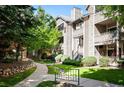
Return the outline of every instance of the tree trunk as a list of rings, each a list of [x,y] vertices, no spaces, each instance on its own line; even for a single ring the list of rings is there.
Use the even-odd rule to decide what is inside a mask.
[[[20,44],[17,44],[16,51],[16,61],[19,61],[20,49]]]
[[[39,49],[37,53],[39,54],[37,56],[39,60],[41,60],[41,49]]]

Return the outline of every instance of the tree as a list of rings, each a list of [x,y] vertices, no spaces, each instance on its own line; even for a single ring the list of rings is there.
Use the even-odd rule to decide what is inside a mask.
[[[2,40],[2,42],[7,42],[9,46],[10,45],[12,44],[9,44],[13,41],[14,42],[17,44],[16,49],[16,60],[18,60],[19,53],[21,46],[24,46],[26,42],[26,39],[31,36],[33,35],[27,30],[30,28],[33,26],[34,26],[35,22],[36,22],[33,11],[34,11],[34,8],[31,6],[26,6],[28,5],[24,6],[20,5],[21,6],[11,6],[5,5],[7,6],[0,6],[0,40]]]
[[[105,17],[107,17],[112,18],[112,19],[117,21],[118,22],[120,26],[124,26],[124,15],[123,17],[124,13],[124,6],[122,5],[105,5],[101,6],[96,6],[96,9],[101,11],[102,10]]]
[[[31,30],[32,34],[36,37],[34,38],[29,38],[28,47],[29,45],[28,49],[32,51],[34,50],[39,52],[38,53],[39,58],[41,58],[41,54],[43,50],[47,49],[51,49],[51,50],[56,46],[58,45],[59,41],[59,37],[61,36],[61,32],[57,30],[59,29],[56,28],[56,23],[54,18],[51,16],[45,13],[45,11],[41,8],[38,9],[38,14],[37,16],[39,20],[38,22],[39,22],[35,30],[33,27]]]

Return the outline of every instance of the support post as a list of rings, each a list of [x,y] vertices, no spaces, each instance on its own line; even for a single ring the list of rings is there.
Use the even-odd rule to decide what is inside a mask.
[[[119,57],[119,30],[120,30],[118,22],[117,23],[117,29],[116,42],[116,58],[118,61]]]
[[[55,69],[55,84],[56,82],[56,70],[58,69]]]
[[[119,41],[117,39],[116,44],[116,59],[119,59]]]
[[[108,56],[108,45],[106,45],[106,56]]]

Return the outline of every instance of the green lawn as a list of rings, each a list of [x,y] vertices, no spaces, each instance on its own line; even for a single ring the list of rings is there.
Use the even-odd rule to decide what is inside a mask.
[[[89,78],[93,79],[107,82],[115,84],[124,85],[124,69],[111,69],[107,67],[93,68],[84,68],[86,67],[82,68],[84,67],[78,69],[80,69],[80,77]],[[54,65],[49,65],[48,68],[48,73],[51,74],[55,74],[56,70],[55,69],[56,67],[66,70],[64,71],[68,71],[70,69],[74,68],[78,68],[78,67],[70,65],[56,64]],[[45,63],[47,63],[46,61]]]
[[[56,85],[57,83],[58,85],[58,82],[52,81],[44,81],[40,83],[37,87],[55,87]]]
[[[65,69],[63,70],[67,72],[69,69],[78,68],[76,66],[68,65],[58,64],[54,64],[56,65],[52,65],[48,66],[48,73],[51,74],[55,74],[56,70],[55,68],[57,67],[58,68],[63,69]]]
[[[55,68],[58,67],[56,68],[64,69],[66,71],[70,70],[68,69],[76,68],[76,66],[68,65],[58,64],[54,64],[54,62],[50,60],[35,60],[35,62],[42,64],[46,64],[48,68],[48,74],[55,74],[56,70]],[[49,65],[50,64],[52,65]]]
[[[80,77],[89,78],[93,79],[107,82],[115,84],[124,85],[124,69],[110,69],[106,67],[101,67],[99,68],[80,68]],[[55,72],[55,67],[61,68],[65,70],[65,71],[69,71],[67,70],[74,68],[78,68],[75,66],[67,65],[63,65],[59,64],[61,65],[48,66],[48,70],[49,68],[48,73],[50,74],[54,74]]]
[[[103,81],[112,83],[122,85],[124,85],[124,69],[115,69],[101,68],[81,68],[80,71],[80,76],[82,77],[94,79]]]
[[[27,77],[33,73],[36,69],[36,67],[34,67],[30,69],[20,73],[17,73],[16,75],[8,77],[0,77],[0,87],[9,87],[13,86]]]
[[[34,60],[35,62],[43,64],[54,64],[54,61],[42,59],[43,60]]]

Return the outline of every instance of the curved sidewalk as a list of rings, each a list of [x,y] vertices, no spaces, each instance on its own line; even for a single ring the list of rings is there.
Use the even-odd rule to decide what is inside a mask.
[[[48,74],[48,69],[46,65],[45,64],[35,63],[35,62],[33,63],[37,65],[37,68],[35,72],[28,77],[22,81],[15,85],[15,87],[36,87],[40,82],[50,80],[54,81],[55,80],[55,76],[53,75]],[[80,78],[80,85],[78,86],[83,87],[122,87],[122,86],[114,84],[108,83],[105,82],[92,79],[84,78]],[[77,84],[77,82],[68,81],[68,83]]]
[[[22,81],[15,85],[15,87],[34,87],[38,85],[42,80],[46,79],[48,71],[48,69],[46,65],[45,64],[33,63],[36,64],[37,68],[33,74],[32,74],[28,77]]]

